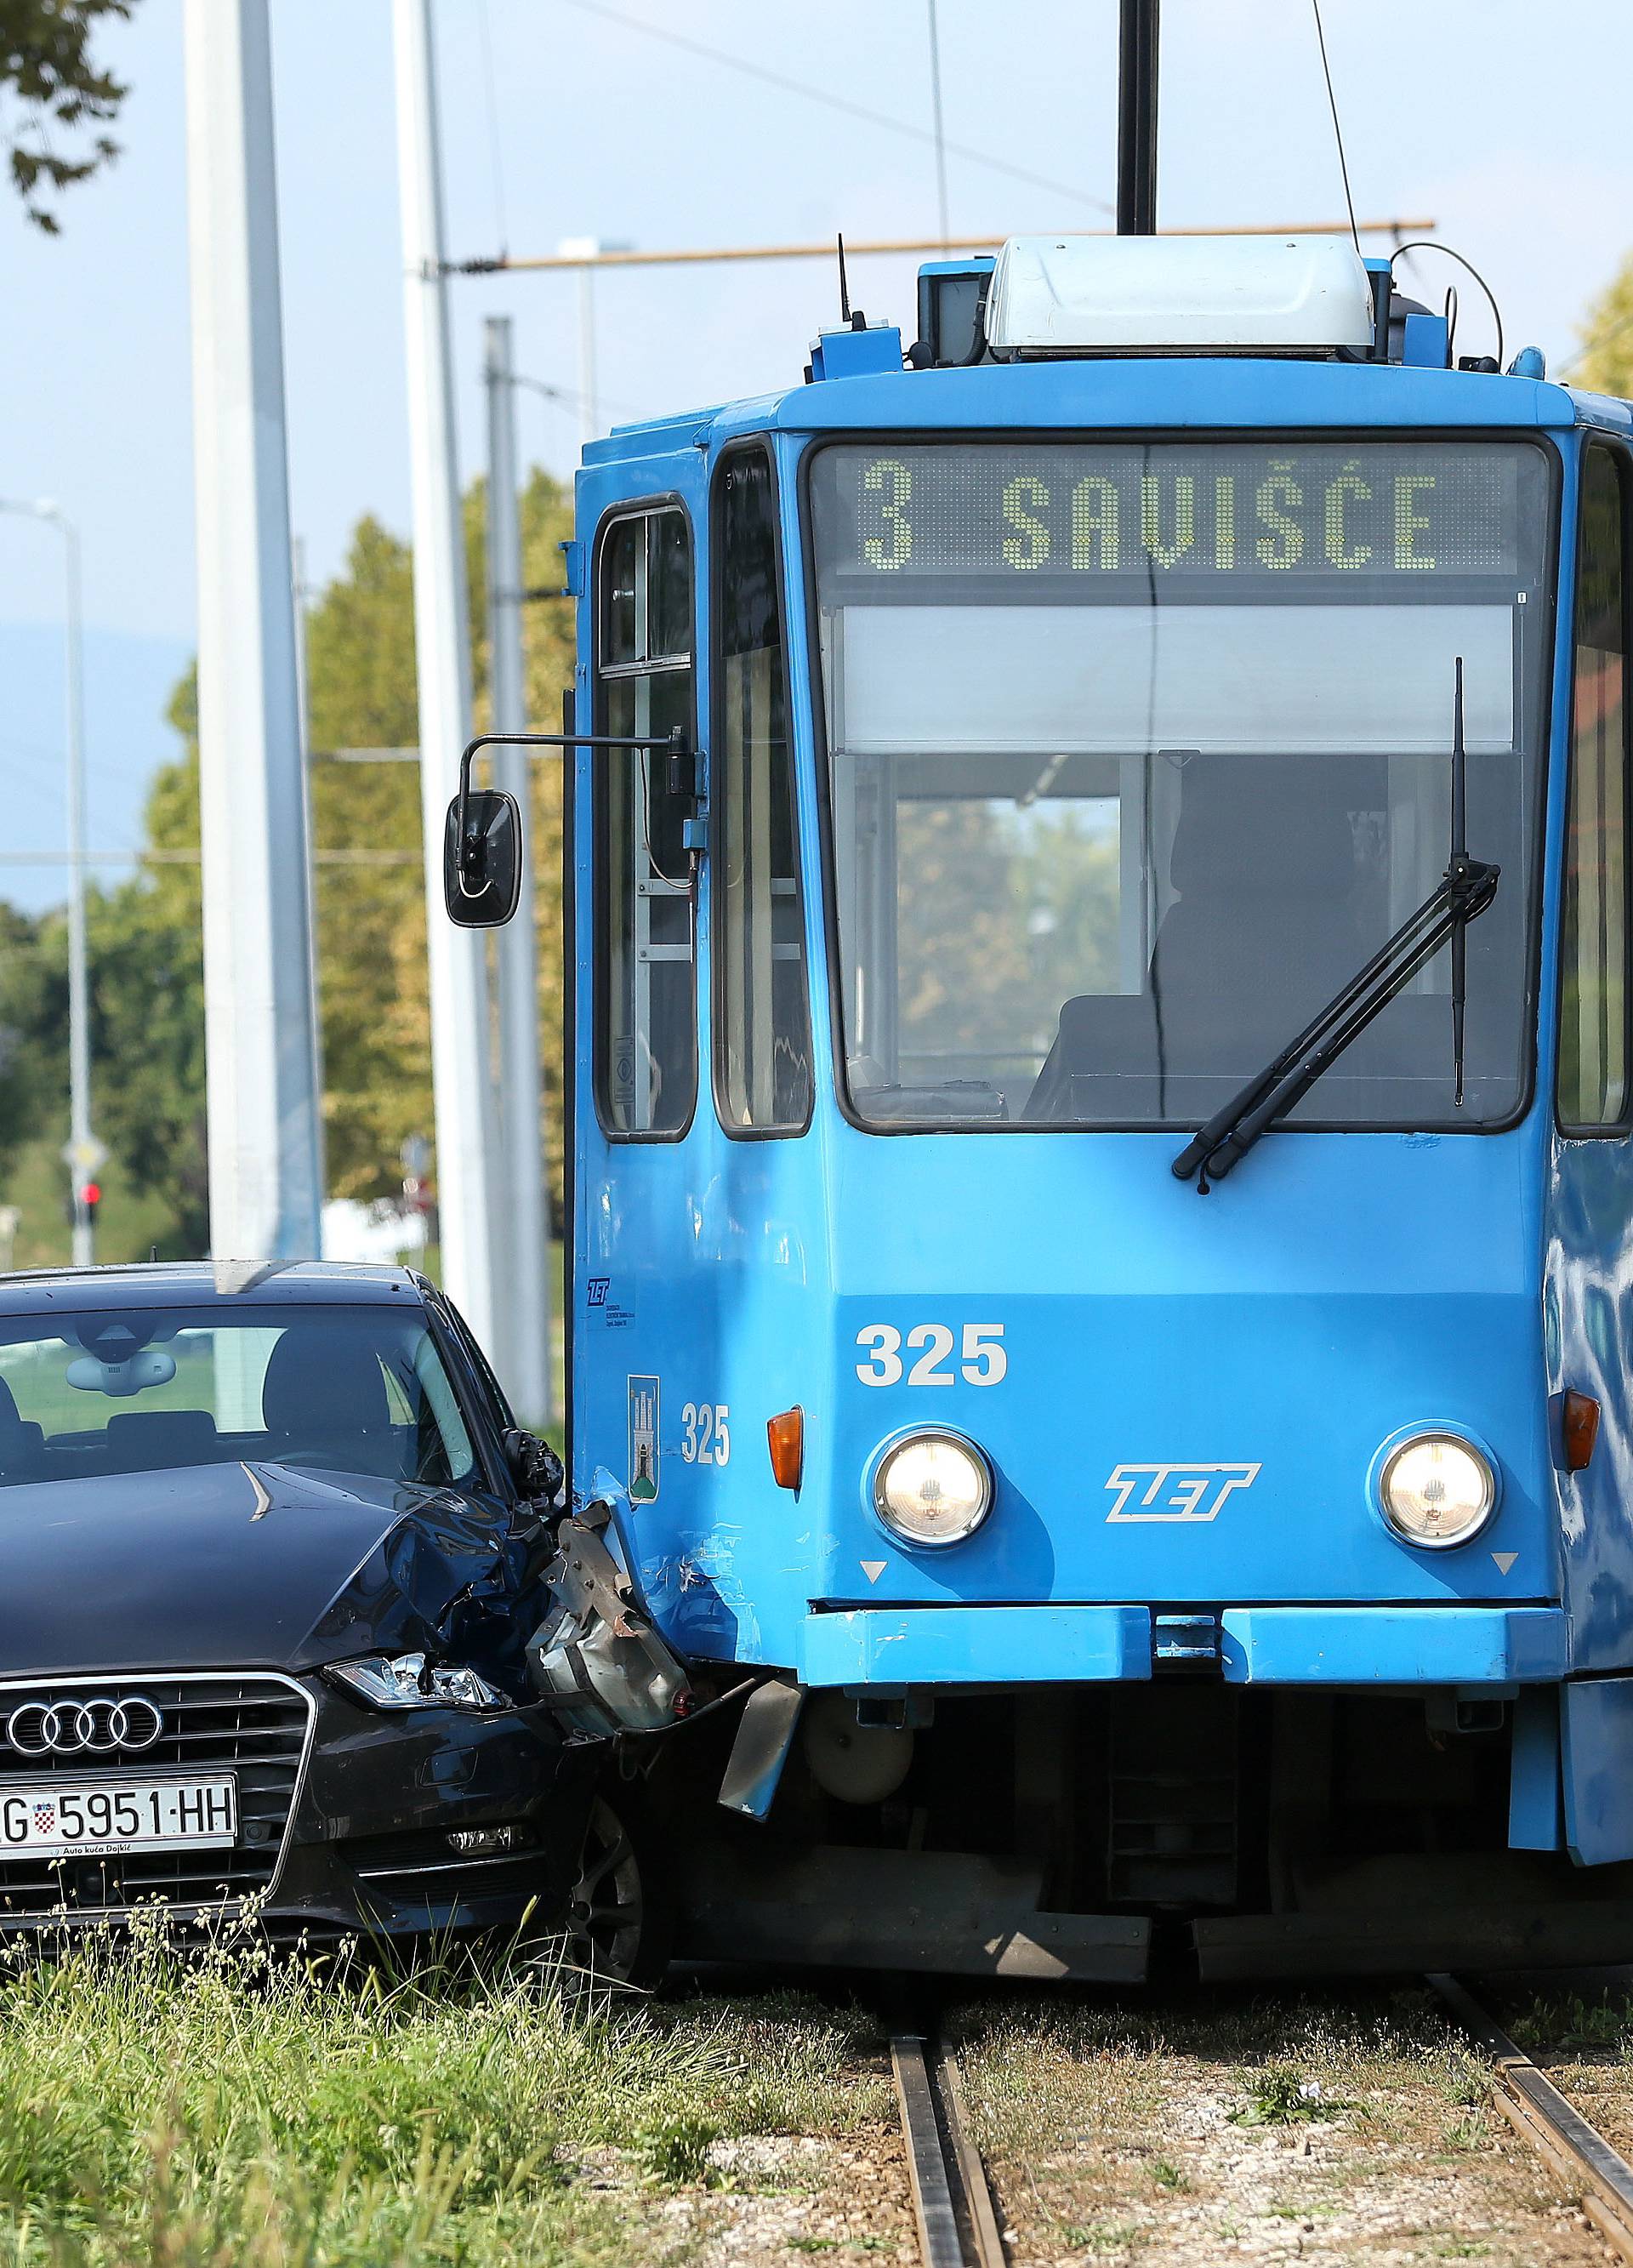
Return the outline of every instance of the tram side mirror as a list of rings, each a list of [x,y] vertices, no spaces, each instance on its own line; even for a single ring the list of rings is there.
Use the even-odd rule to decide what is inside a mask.
[[[521,879],[521,817],[515,798],[500,791],[471,789],[464,797],[455,797],[449,806],[445,835],[444,876],[445,903],[449,918],[457,925],[475,928],[503,925],[513,917],[519,902]]]

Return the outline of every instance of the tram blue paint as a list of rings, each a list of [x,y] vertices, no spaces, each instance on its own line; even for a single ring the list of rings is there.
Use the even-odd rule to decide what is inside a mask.
[[[1226,1609],[1223,1617],[1223,1675],[1227,1682],[1251,1683],[1460,1687],[1556,1683],[1568,1668],[1567,1626],[1562,1610],[1545,1607],[1360,1607],[1336,1609],[1270,1606]]]
[[[1567,1845],[1578,1865],[1592,1866],[1625,1860],[1633,1856],[1633,1818],[1629,1817],[1629,1788],[1633,1780],[1633,1677],[1614,1677],[1566,1684],[1562,1695],[1564,1757],[1564,1821]]]
[[[1629,412],[1543,381],[1434,368],[1433,319],[1410,317],[1407,366],[1173,357],[901,372],[894,334],[845,331],[824,338],[813,382],[768,398],[622,430],[588,448],[579,480],[578,729],[594,730],[596,540],[610,513],[661,497],[686,511],[696,563],[693,658],[708,850],[696,903],[698,1101],[676,1139],[629,1142],[602,1130],[588,1064],[596,976],[589,920],[596,756],[574,760],[580,1066],[574,1126],[574,1479],[584,1502],[599,1464],[618,1470],[616,1525],[643,1601],[668,1643],[695,1664],[774,1665],[815,1690],[1151,1684],[1154,1609],[1217,1611],[1223,1685],[1488,1693],[1513,1703],[1506,1834],[1515,1850],[1569,1849],[1580,1864],[1633,1855],[1633,1142],[1561,1138],[1554,1107],[1578,469],[1585,434],[1624,430]],[[836,1080],[830,925],[834,922],[802,483],[812,452],[835,436],[1323,436],[1338,432],[1540,438],[1558,492],[1539,909],[1526,1020],[1534,1070],[1519,1123],[1479,1133],[1370,1131],[1273,1133],[1207,1201],[1171,1175],[1172,1131],[868,1132],[848,1117]],[[749,438],[769,447],[777,472],[789,703],[815,1090],[807,1130],[766,1140],[728,1134],[713,1101],[714,976],[710,498],[722,453]],[[1414,1550],[1381,1518],[1371,1480],[1381,1443],[1425,1425],[1461,1430],[1490,1449],[1502,1484],[1495,1522],[1467,1549]],[[926,1420],[979,1441],[997,1484],[992,1516],[956,1549],[910,1549],[884,1529],[869,1497],[881,1442]],[[860,1381],[859,1332],[1001,1326],[1008,1370],[997,1387],[972,1382],[956,1359],[929,1389]],[[1218,1516],[1119,1516],[1118,1468],[1213,1468],[1236,1461],[1256,1469]],[[632,1378],[658,1380],[656,1494],[632,1498],[621,1458]],[[797,1494],[774,1486],[764,1448],[766,1418],[797,1404],[805,1414],[805,1469]],[[1563,1470],[1558,1402],[1567,1389],[1593,1395],[1604,1416],[1589,1471]],[[689,1461],[681,1412],[688,1403],[727,1411],[728,1460]]]
[[[1510,1794],[1508,1839],[1511,1849],[1556,1852],[1563,1848],[1563,1788],[1560,1749],[1560,1688],[1556,1684],[1526,1689],[1516,1695],[1513,1713],[1513,1742]]]
[[[798,1664],[803,1683],[812,1687],[864,1688],[980,1684],[988,1678],[995,1658],[1013,1665],[1006,1673],[1026,1683],[1063,1683],[1106,1680],[1147,1680],[1153,1674],[1151,1612],[1147,1607],[1031,1605],[1019,1608],[953,1606],[840,1609],[805,1616],[798,1638]]]

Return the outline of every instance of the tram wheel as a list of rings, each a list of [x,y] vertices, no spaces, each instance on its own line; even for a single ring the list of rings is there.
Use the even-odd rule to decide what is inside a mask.
[[[668,1962],[673,1922],[669,1902],[653,1874],[646,1818],[635,1790],[625,1785],[614,1794],[599,1794],[592,1808],[570,1904],[567,1926],[569,1959],[591,1982],[650,1990],[661,1980]]]

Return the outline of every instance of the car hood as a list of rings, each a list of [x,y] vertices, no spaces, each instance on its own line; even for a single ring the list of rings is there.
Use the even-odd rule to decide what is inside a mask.
[[[351,1475],[320,1476],[271,1463],[232,1463],[0,1489],[0,1676],[235,1665],[298,1668],[379,1647],[422,1647],[447,1634],[446,1619],[497,1601],[512,1580],[508,1526],[454,1493]]]

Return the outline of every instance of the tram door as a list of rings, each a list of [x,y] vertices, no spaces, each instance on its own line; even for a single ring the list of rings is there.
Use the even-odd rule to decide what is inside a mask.
[[[622,1536],[648,1605],[672,1641],[702,1653],[730,1653],[747,1643],[740,1612],[789,1561],[791,1544],[767,1518],[766,1416],[812,1394],[824,1346],[822,1318],[800,1255],[820,1251],[820,1198],[809,1132],[814,1097],[805,906],[796,816],[777,491],[768,447],[738,445],[686,494],[617,506],[601,519],[592,564],[592,641],[587,659],[595,732],[663,739],[674,728],[704,754],[697,777],[658,748],[603,751],[578,766],[577,1063],[593,1092],[578,1095],[575,1135],[574,1483],[581,1492],[610,1478]],[[713,540],[712,571],[701,571],[705,526]]]
[[[689,1154],[698,1099],[699,939],[687,823],[691,812],[692,765],[673,763],[661,747],[600,749],[576,766],[575,1066],[571,1403],[575,1496],[610,1496],[626,1557],[633,1566],[658,1550],[669,1506],[665,1458],[666,1288],[674,1278],[695,1170]],[[580,718],[594,733],[666,740],[677,727],[688,749],[697,747],[694,519],[677,495],[614,505],[601,518],[592,555],[587,652],[580,675]]]

